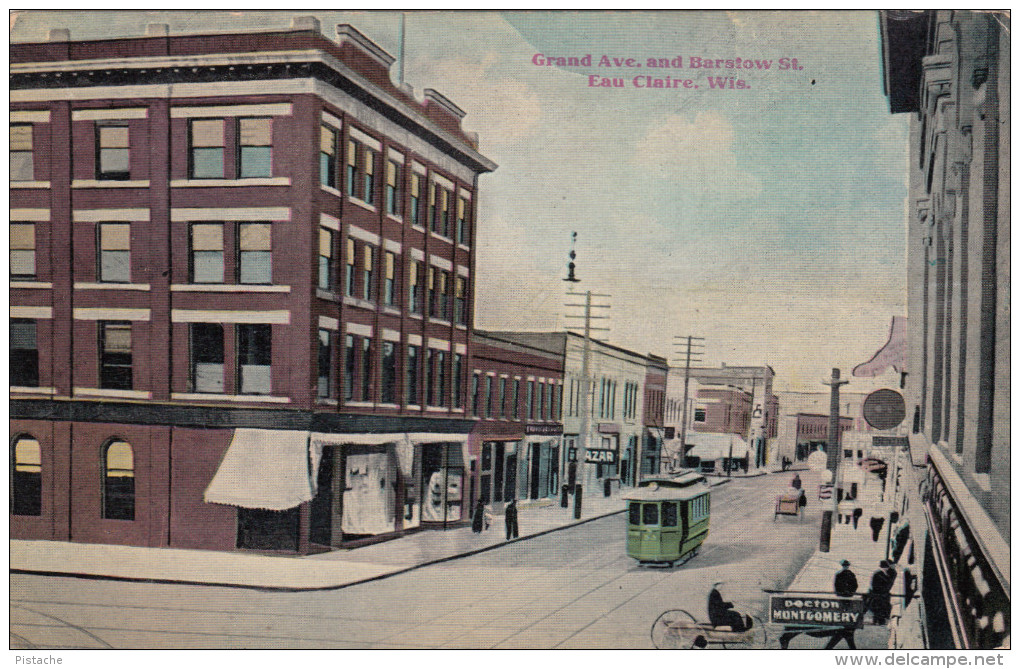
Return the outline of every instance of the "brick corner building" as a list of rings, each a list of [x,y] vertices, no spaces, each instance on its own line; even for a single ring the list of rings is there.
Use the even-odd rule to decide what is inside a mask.
[[[71,42],[67,31],[53,30],[48,42],[10,45],[11,420],[12,538],[219,549],[242,548],[307,552],[461,520],[467,444],[474,420],[464,411],[471,337],[478,177],[497,166],[478,152],[477,138],[461,129],[462,110],[431,88],[419,103],[408,86],[391,83],[392,57],[351,26],[337,25],[335,41],[322,36],[316,19],[302,16],[287,30],[242,34],[170,35],[166,26],[150,25],[144,37]]]

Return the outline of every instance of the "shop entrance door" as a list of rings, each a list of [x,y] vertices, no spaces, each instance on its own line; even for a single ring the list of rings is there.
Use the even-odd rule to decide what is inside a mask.
[[[529,487],[530,499],[538,499],[540,496],[540,490],[539,486],[540,482],[541,457],[542,449],[540,444],[530,444],[530,466]]]
[[[318,472],[316,494],[310,504],[310,514],[309,541],[325,546],[331,545],[332,537],[334,495],[333,490],[335,448],[327,446],[323,450]]]
[[[506,457],[506,466],[504,492],[504,498],[508,501],[517,498],[517,454],[515,453]]]

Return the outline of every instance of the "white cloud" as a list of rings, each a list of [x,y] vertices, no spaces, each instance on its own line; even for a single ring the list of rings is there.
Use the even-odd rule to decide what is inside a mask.
[[[692,122],[680,115],[670,115],[660,124],[651,128],[638,143],[631,163],[651,170],[660,178],[676,182],[693,191],[708,194],[720,194],[749,198],[762,194],[761,181],[752,174],[741,169],[732,150],[734,135],[733,127],[725,117],[713,112],[699,112]]]

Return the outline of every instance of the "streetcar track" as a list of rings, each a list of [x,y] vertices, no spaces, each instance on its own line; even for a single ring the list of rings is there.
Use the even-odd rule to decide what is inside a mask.
[[[46,613],[41,612],[25,606],[12,604],[13,608],[18,608],[56,621],[70,628],[80,632],[94,639],[108,649],[114,648],[104,640],[84,628],[57,617]]]

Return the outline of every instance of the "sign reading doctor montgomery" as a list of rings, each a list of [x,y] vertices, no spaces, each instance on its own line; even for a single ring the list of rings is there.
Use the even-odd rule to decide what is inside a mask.
[[[788,625],[853,627],[858,628],[862,626],[864,610],[863,599],[852,598],[793,596],[771,596],[770,607],[770,622]]]

